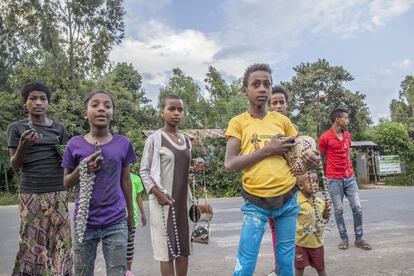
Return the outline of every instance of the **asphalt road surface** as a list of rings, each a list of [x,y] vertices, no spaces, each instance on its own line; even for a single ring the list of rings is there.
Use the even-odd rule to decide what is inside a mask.
[[[325,262],[328,275],[368,275],[414,275],[414,188],[410,187],[386,188],[361,191],[361,199],[363,207],[364,231],[364,237],[374,248],[370,251],[364,251],[355,247],[351,238],[351,247],[345,251],[337,249],[339,238],[335,223],[325,236]],[[234,266],[242,217],[240,210],[242,198],[212,199],[210,203],[214,209],[214,213],[210,245],[194,244],[194,253],[190,258],[189,275],[231,275]],[[0,275],[10,275],[17,249],[18,239],[18,210],[17,206],[0,207]],[[153,260],[150,239],[149,226],[137,230],[135,244],[135,254],[133,269],[136,275],[159,275],[159,263]],[[255,275],[267,275],[273,267],[273,252],[271,246],[271,240],[270,229],[267,230],[263,239]],[[95,275],[105,275],[102,252],[99,248],[96,264]],[[353,237],[352,214],[347,203],[345,202],[345,216],[348,232]],[[304,275],[317,275],[311,268],[307,268]],[[148,217],[148,207],[145,203],[146,212]]]

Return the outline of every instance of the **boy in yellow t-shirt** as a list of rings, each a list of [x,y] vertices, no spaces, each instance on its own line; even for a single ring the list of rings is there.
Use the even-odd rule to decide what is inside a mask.
[[[312,200],[311,184],[316,192],[318,189],[318,181],[316,173],[311,173],[310,176],[313,181],[311,182],[307,174],[297,177],[297,184],[300,190],[298,194],[298,204],[300,205],[300,209],[296,224],[296,242],[295,265],[295,276],[303,276],[305,267],[310,265],[317,270],[319,276],[326,276],[324,260],[324,249],[323,245],[324,241],[322,235],[323,229],[316,229],[316,222],[317,216],[311,202]],[[329,216],[330,202],[326,203],[322,199],[315,197],[318,214],[326,218]]]
[[[247,68],[244,74],[242,84],[242,92],[249,100],[248,110],[230,120],[225,136],[227,140],[225,160],[225,168],[230,171],[243,170],[242,185],[242,195],[245,200],[242,210],[244,216],[235,268],[234,275],[253,275],[261,242],[269,218],[275,218],[278,238],[277,245],[277,259],[280,275],[294,275],[294,261],[296,217],[300,208],[296,202],[297,197],[295,184],[296,180],[283,156],[296,144],[294,138],[297,132],[288,118],[280,113],[266,111],[266,106],[271,94],[272,84],[271,70],[268,64],[253,64]],[[315,156],[307,156],[306,162],[314,168],[319,160],[312,160]]]

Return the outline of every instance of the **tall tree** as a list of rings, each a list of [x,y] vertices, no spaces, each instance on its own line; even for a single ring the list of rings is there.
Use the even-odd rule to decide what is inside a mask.
[[[365,101],[365,95],[358,92],[352,92],[344,86],[344,83],[354,80],[352,75],[341,66],[331,66],[327,60],[320,59],[313,63],[303,63],[293,68],[296,73],[292,80],[284,84],[290,91],[292,98],[290,101],[290,109],[292,116],[292,120],[298,125],[301,132],[314,136],[319,136],[322,132],[330,127],[331,123],[329,119],[330,112],[335,108],[341,107],[346,108],[349,112],[351,122],[350,127],[351,133],[356,134],[362,132],[371,122],[369,111]]]
[[[168,83],[165,87],[160,90],[158,107],[160,107],[161,103],[165,96],[170,94],[179,96],[183,99],[185,110],[185,116],[181,127],[184,128],[200,129],[205,127],[206,117],[207,119],[207,113],[206,113],[209,109],[208,103],[205,100],[201,94],[200,88],[191,77],[184,75],[183,71],[179,68],[175,68],[172,73],[173,73]]]
[[[410,116],[411,111],[406,103],[401,100],[393,99],[390,104],[390,113],[391,121],[396,122],[400,122],[406,124],[408,123]]]
[[[147,104],[150,100],[145,96],[145,92],[142,86],[142,77],[137,70],[136,71],[132,64],[124,63],[117,63],[114,67],[110,72],[106,74],[105,78],[109,79],[113,82],[117,83],[123,86],[130,91],[136,93],[136,101],[140,104]]]
[[[208,117],[208,126],[211,128],[226,128],[229,120],[234,116],[241,113],[247,109],[247,99],[240,94],[240,81],[236,81],[229,85],[226,82],[222,77],[219,71],[210,65],[208,72],[204,81],[206,85],[206,89],[209,94],[208,102],[209,102],[210,109],[207,115]]]
[[[3,25],[8,31],[1,38],[6,37],[8,42],[11,46],[7,47],[8,55],[19,59],[32,55],[39,64],[48,61],[49,67],[53,69],[47,73],[58,74],[63,80],[65,75],[71,84],[77,79],[102,71],[107,63],[109,53],[113,45],[119,43],[124,36],[124,30],[122,0],[87,0],[83,1],[67,0],[63,1],[59,0],[3,0],[3,5],[0,6],[0,13],[3,18]]]
[[[414,140],[410,138],[406,127],[403,123],[391,122],[384,121],[374,127],[374,140],[380,147],[381,153],[387,155],[394,154],[398,154],[405,161],[412,162],[414,159]]]
[[[222,77],[220,73],[217,69],[212,66],[209,66],[208,71],[206,75],[206,77],[204,81],[206,85],[206,89],[209,93],[209,100],[213,103],[215,103],[230,96],[231,92],[230,88]]]
[[[407,75],[401,84],[400,97],[401,100],[407,103],[410,107],[414,109],[414,76],[408,75]]]
[[[390,106],[390,110],[391,120],[394,122],[399,122],[405,124],[410,131],[414,131],[414,76],[407,75],[401,83],[401,89],[399,93],[399,99],[392,99]]]

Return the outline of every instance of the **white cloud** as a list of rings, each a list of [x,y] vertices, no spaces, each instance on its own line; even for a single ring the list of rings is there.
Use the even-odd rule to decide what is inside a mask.
[[[164,8],[170,4],[171,4],[171,0],[133,0],[133,4],[139,6],[140,6],[141,9],[147,9],[151,12],[156,12]]]
[[[178,67],[183,70],[186,74],[198,80],[203,80],[207,71],[207,67],[213,60],[214,55],[220,50],[219,46],[212,40],[202,33],[195,30],[188,29],[180,31],[176,30],[156,21],[151,21],[142,27],[139,35],[140,39],[127,38],[111,52],[111,60],[118,62],[131,62],[140,73],[149,76],[144,81],[151,85],[156,85],[165,84],[169,77],[170,71],[174,68]]]
[[[372,23],[377,26],[383,25],[388,21],[394,17],[399,15],[409,10],[414,3],[414,0],[373,0],[369,5]]]
[[[144,77],[144,85],[158,87],[166,84],[173,68],[179,67],[188,75],[199,81],[204,80],[208,65],[213,65],[227,76],[240,78],[245,67],[254,62],[265,62],[275,66],[294,54],[295,47],[304,42],[303,37],[309,34],[317,34],[319,38],[328,37],[332,34],[341,37],[351,37],[367,31],[374,31],[408,10],[414,5],[414,0],[324,0],[316,1],[310,0],[294,1],[276,0],[272,1],[248,0],[225,0],[222,5],[221,27],[218,32],[206,34],[190,28],[184,29],[176,29],[162,17],[158,18],[156,11],[172,7],[171,0],[152,1],[146,0],[139,0],[140,11],[127,10],[129,28],[135,35],[126,39],[111,52],[111,60],[118,62],[131,62]],[[397,64],[403,71],[412,68],[412,61],[407,59]],[[388,68],[380,75],[388,76],[392,73]],[[149,21],[144,21],[148,17],[153,18]],[[138,5],[136,1],[132,5]]]
[[[391,65],[393,65],[393,67],[397,67],[402,70],[401,71],[405,72],[409,72],[413,66],[413,62],[408,58],[405,59],[401,61],[395,62]]]
[[[263,40],[276,39],[281,43],[289,42],[296,40],[305,32],[329,32],[338,34],[344,37],[352,36],[356,33],[374,29],[379,26],[384,24],[393,18],[409,10],[414,4],[414,0],[321,0],[316,2],[312,0],[294,1],[275,0],[264,3],[263,1],[257,0],[250,0],[246,1],[229,1],[225,6],[228,12],[229,17],[228,21],[229,29],[234,37],[247,37],[251,35],[254,38],[260,36]]]

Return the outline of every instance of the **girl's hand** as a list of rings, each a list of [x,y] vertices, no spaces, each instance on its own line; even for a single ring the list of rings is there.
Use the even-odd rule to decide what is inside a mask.
[[[145,226],[147,224],[147,220],[145,215],[142,215],[141,218],[142,225]]]
[[[21,136],[19,142],[19,147],[26,151],[30,149],[38,138],[38,135],[36,131],[32,129],[30,129],[25,131],[24,131]]]
[[[157,195],[156,196],[159,204],[163,206],[165,205],[169,205],[172,206],[175,200],[168,194],[165,194],[161,192]]]
[[[151,190],[150,192],[154,194],[154,195],[157,199],[158,203],[163,206],[165,205],[169,205],[172,206],[172,204],[176,201],[168,194],[164,193],[159,190],[157,186],[154,186]]]
[[[132,214],[128,214],[127,218],[128,232],[131,233],[135,225],[134,215]]]
[[[98,171],[101,167],[101,163],[102,159],[101,150],[98,150],[98,151],[87,157],[86,157],[88,168],[88,173],[92,173]]]

